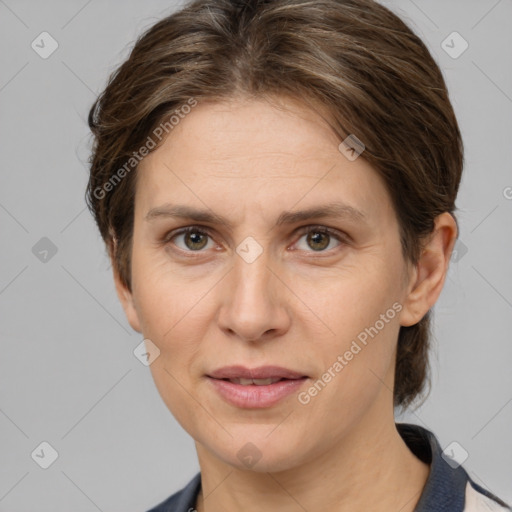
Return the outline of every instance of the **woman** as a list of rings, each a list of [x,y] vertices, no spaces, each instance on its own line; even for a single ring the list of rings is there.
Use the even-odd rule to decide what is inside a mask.
[[[441,293],[458,230],[454,210],[463,164],[463,142],[441,72],[422,41],[392,12],[371,0],[290,0],[258,1],[198,0],[152,26],[139,40],[90,111],[89,124],[95,137],[87,199],[112,260],[116,288],[131,327],[145,336],[145,356],[163,401],[195,442],[201,471],[184,488],[151,510],[180,512],[334,510],[425,511],[506,510],[506,504],[470,479],[463,467],[441,449],[435,435],[420,426],[394,423],[394,408],[406,408],[424,396],[428,374],[429,312]]]

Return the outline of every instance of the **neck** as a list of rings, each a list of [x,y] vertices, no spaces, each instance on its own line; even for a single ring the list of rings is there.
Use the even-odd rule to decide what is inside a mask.
[[[341,440],[334,442],[329,450],[290,469],[276,472],[258,472],[239,469],[225,463],[196,442],[201,472],[202,488],[196,504],[197,512],[226,512],[276,510],[283,512],[295,512],[300,509],[311,511],[332,510],[337,512],[390,511],[413,512],[428,476],[429,466],[414,456],[396,430],[393,414],[384,418],[381,410],[364,419],[352,428]]]

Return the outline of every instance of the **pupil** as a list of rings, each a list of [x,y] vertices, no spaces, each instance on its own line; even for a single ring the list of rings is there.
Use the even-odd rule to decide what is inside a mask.
[[[188,232],[187,235],[186,239],[191,241],[192,243],[190,247],[189,245],[189,248],[196,249],[201,249],[205,245],[203,239],[203,244],[199,241],[201,238],[205,238],[204,235],[200,234],[197,232]]]
[[[324,233],[316,232],[309,236],[309,240],[312,241],[313,245],[312,248],[315,250],[321,250],[328,246],[328,237],[329,236]],[[324,238],[324,242],[327,242],[322,244],[319,240],[319,237],[321,240],[322,236]],[[314,244],[320,244],[320,247],[315,248]]]

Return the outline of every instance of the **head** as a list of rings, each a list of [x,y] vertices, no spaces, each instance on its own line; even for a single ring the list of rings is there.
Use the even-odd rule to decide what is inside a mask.
[[[405,408],[423,397],[427,387],[431,310],[442,289],[457,230],[454,208],[464,162],[461,136],[441,72],[422,41],[392,12],[371,0],[286,0],[242,2],[223,0],[198,0],[154,25],[138,39],[129,57],[114,73],[88,115],[94,139],[87,199],[111,258],[117,291],[131,326],[158,347],[160,354],[150,367],[161,396],[178,421],[199,442],[227,460],[236,461],[222,449],[229,444],[235,449],[252,440],[272,448],[273,457],[284,460],[308,430],[316,429],[320,436],[304,443],[306,452],[328,447],[329,440],[339,439],[366,418],[397,406]],[[289,397],[283,403],[295,418],[268,438],[268,423],[276,424],[284,418],[282,404],[264,410],[238,409],[224,402],[211,390],[207,375],[219,367],[232,364],[285,366],[310,377],[300,397]],[[308,217],[291,214],[337,204],[337,212]],[[201,215],[175,216],[176,205],[203,211]],[[190,233],[181,230],[196,225]]]

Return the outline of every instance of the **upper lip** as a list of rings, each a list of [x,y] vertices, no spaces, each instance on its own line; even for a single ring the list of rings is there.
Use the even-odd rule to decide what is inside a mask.
[[[231,379],[235,378],[258,379],[277,378],[298,379],[306,376],[301,373],[292,370],[277,366],[262,366],[250,369],[240,365],[235,365],[233,366],[226,366],[215,370],[209,373],[207,376],[218,379]]]

